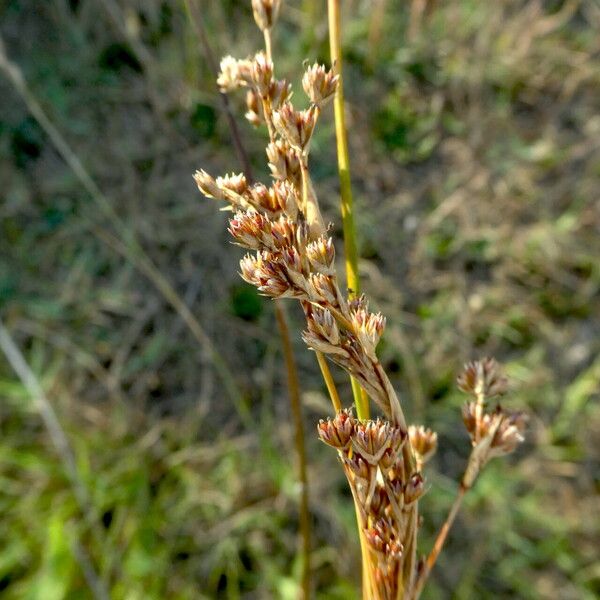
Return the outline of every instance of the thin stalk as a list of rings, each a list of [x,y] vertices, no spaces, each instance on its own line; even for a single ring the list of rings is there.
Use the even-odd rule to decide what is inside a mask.
[[[339,81],[334,100],[334,108],[341,204],[347,285],[353,295],[358,295],[360,291],[360,282],[358,268],[358,259],[353,209],[353,202],[351,186],[349,156],[345,120],[344,105],[341,33],[340,0],[328,0],[329,33],[331,62],[339,76]],[[358,418],[362,420],[368,419],[370,415],[368,396],[355,379],[351,378],[353,394]]]
[[[329,368],[327,360],[322,352],[316,351],[316,355],[319,366],[329,394],[336,413],[342,410],[342,404]]]
[[[269,61],[272,61],[272,40],[271,33],[270,29],[265,29],[264,32],[265,52],[266,56]]]
[[[303,598],[307,600],[310,596],[310,538],[311,540],[306,450],[305,445],[299,382],[286,316],[281,302],[275,302],[275,312],[281,336],[284,356],[287,373],[287,380],[295,432],[295,444],[298,461],[299,480],[301,485],[300,500],[300,532],[302,540],[302,574],[301,578]]]
[[[432,549],[426,560],[422,570],[417,579],[412,593],[409,600],[418,600],[428,577],[439,556],[449,532],[453,524],[461,506],[465,495],[468,489],[465,485],[461,483],[456,497],[451,507],[447,517],[440,530],[437,536]]]

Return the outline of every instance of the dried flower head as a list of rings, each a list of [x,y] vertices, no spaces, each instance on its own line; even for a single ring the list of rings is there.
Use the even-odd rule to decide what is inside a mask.
[[[397,452],[403,444],[405,437],[404,433],[398,428],[393,427],[389,422],[378,420],[372,421],[368,421],[357,424],[355,434],[353,438],[353,446],[357,453],[361,455],[370,464],[377,465],[382,457],[386,450],[390,449],[394,452]]]
[[[272,28],[276,21],[280,10],[281,0],[252,0],[252,5],[254,18],[257,25],[263,31]]]
[[[271,104],[272,109],[276,110],[284,104],[291,97],[292,91],[292,87],[290,83],[285,80],[274,80],[271,81],[268,89],[267,96]]]
[[[328,275],[334,275],[334,267],[335,251],[332,238],[322,236],[309,244],[306,248],[306,254],[311,266],[316,271]]]
[[[385,328],[386,318],[380,313],[370,313],[367,309],[360,308],[352,312],[352,322],[357,336],[368,357],[373,360],[377,360],[376,353],[376,348]]]
[[[524,434],[528,419],[526,414],[522,412],[506,413],[499,406],[496,412],[497,418],[500,418],[500,423],[495,432],[491,444],[491,456],[499,456],[511,453],[516,449],[518,445],[524,441]]]
[[[435,453],[437,448],[438,438],[437,434],[430,429],[423,426],[410,425],[408,430],[409,440],[414,453],[419,463],[423,466]]]
[[[278,139],[274,142],[272,142],[267,146],[266,151],[269,163],[269,167],[274,178],[280,180],[287,180],[296,183],[300,182],[301,171],[297,153],[285,139]]]
[[[404,503],[409,504],[419,499],[423,494],[425,490],[425,482],[423,476],[417,472],[412,475],[407,482],[404,489]]]
[[[210,198],[220,199],[224,199],[224,194],[217,184],[215,179],[205,171],[202,169],[196,171],[194,175],[194,179],[201,193]]]
[[[285,102],[279,109],[273,112],[273,123],[279,134],[294,147],[302,150],[306,150],[310,142],[316,123],[318,112],[316,107],[314,106],[302,111],[296,111],[290,102]]]
[[[217,78],[217,84],[221,92],[226,93],[237,89],[248,84],[251,79],[252,67],[251,61],[246,59],[238,60],[233,57],[228,55],[221,60],[220,67],[220,71]]]
[[[251,81],[261,96],[268,96],[273,78],[273,64],[263,51],[257,53],[251,63]]]
[[[339,77],[331,70],[327,70],[324,65],[315,64],[307,68],[304,74],[302,81],[303,88],[306,94],[309,98],[311,102],[318,105],[322,105],[332,98],[336,90]]]
[[[356,419],[353,417],[351,409],[346,409],[339,412],[334,419],[320,420],[318,424],[317,429],[320,439],[327,444],[339,450],[343,450],[349,447],[356,424]]]
[[[457,381],[458,387],[465,392],[477,396],[481,395],[487,398],[504,394],[507,389],[507,378],[501,373],[500,366],[494,358],[487,357],[481,360],[471,362],[465,365],[462,373],[458,376]]]

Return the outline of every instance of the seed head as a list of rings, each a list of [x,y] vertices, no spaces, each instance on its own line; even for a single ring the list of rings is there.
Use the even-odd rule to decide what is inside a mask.
[[[369,421],[357,424],[355,434],[353,438],[353,446],[357,452],[371,464],[377,465],[379,461],[387,449],[397,452],[404,440],[402,432],[388,423],[378,419],[375,421]]]
[[[205,171],[201,169],[196,171],[194,175],[194,179],[201,193],[210,198],[220,199],[224,199],[224,195],[214,178]]]
[[[247,179],[243,173],[237,174],[231,173],[221,177],[217,177],[216,184],[221,191],[221,192],[225,193],[229,191],[241,196],[247,191],[248,187]]]
[[[298,293],[287,276],[285,266],[271,253],[263,251],[253,255],[247,255],[240,261],[241,273],[241,277],[250,284],[255,285],[262,294],[273,298],[298,297]]]
[[[320,420],[317,428],[319,436],[323,442],[339,450],[346,450],[349,446],[356,422],[350,409],[346,409],[339,412],[334,419]]]
[[[409,504],[419,499],[423,494],[425,490],[425,483],[423,478],[420,473],[414,473],[409,479],[405,486],[404,491],[404,500],[405,504]]]
[[[355,476],[364,480],[370,480],[373,469],[360,455],[355,453],[350,456],[343,456],[342,461],[350,470]]]
[[[252,0],[252,5],[254,18],[258,27],[263,31],[270,29],[273,26],[277,19],[281,4],[281,0]]]
[[[221,92],[226,93],[247,85],[251,81],[252,67],[251,61],[246,59],[240,60],[234,58],[228,55],[221,60],[219,74],[217,78],[217,84]]]
[[[302,84],[305,92],[313,104],[322,105],[332,98],[336,90],[339,78],[332,70],[328,70],[322,65],[316,63],[306,69],[302,80]]]
[[[355,328],[355,333],[365,352],[372,360],[376,360],[376,348],[385,328],[386,318],[380,313],[371,313],[364,309],[360,308],[352,312],[352,321]]]
[[[317,272],[327,275],[334,275],[335,271],[334,267],[335,251],[332,238],[322,236],[309,244],[306,248],[306,253],[312,267]]]
[[[308,330],[315,335],[319,336],[331,344],[335,346],[339,345],[340,341],[340,335],[338,327],[334,318],[329,310],[313,307],[307,319]]]
[[[299,199],[297,190],[294,185],[287,181],[276,181],[271,189],[271,193],[273,197],[273,205],[277,207],[277,210],[281,211],[290,219],[295,221],[298,214]]]
[[[259,94],[263,96],[268,96],[273,76],[273,64],[271,60],[267,58],[266,54],[262,51],[257,53],[251,63],[251,79]]]
[[[340,304],[340,296],[338,288],[334,278],[328,275],[321,273],[311,273],[309,277],[309,286],[308,291],[311,298],[317,302],[321,302],[337,308]]]
[[[493,456],[497,456],[511,453],[516,449],[518,445],[524,441],[524,434],[527,422],[527,416],[524,412],[507,413],[503,412],[499,407],[494,416],[496,418],[500,418],[501,422],[495,432],[491,445],[490,454]]]
[[[274,142],[269,143],[266,150],[269,163],[269,167],[274,178],[281,180],[289,180],[293,182],[300,182],[300,165],[297,153],[285,139],[279,139]]]
[[[317,108],[313,105],[308,109],[301,111],[296,111],[290,102],[285,102],[279,109],[273,112],[273,124],[282,137],[288,141],[293,147],[303,150],[307,148],[312,136],[316,123],[318,112]]]
[[[430,429],[423,426],[418,426],[413,425],[409,426],[408,433],[411,446],[418,460],[422,464],[424,464],[434,455],[437,448],[437,434]]]
[[[285,80],[274,80],[270,83],[267,95],[273,109],[277,109],[292,96],[292,87],[290,83]]]
[[[238,211],[229,222],[229,231],[239,245],[243,246],[250,249],[274,249],[274,242],[272,234],[271,236],[272,223],[267,217],[255,211],[252,210],[245,212]]]
[[[507,390],[507,379],[501,372],[500,367],[495,359],[487,357],[481,360],[474,361],[465,365],[462,373],[458,376],[457,380],[458,388],[467,393],[477,396],[482,395],[486,398],[504,394]]]

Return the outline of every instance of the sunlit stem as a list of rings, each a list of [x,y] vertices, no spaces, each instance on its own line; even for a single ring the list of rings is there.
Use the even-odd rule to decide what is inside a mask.
[[[329,33],[331,62],[339,76],[339,81],[334,100],[334,107],[341,203],[347,285],[353,296],[358,295],[360,291],[360,284],[358,268],[358,259],[353,211],[353,202],[350,175],[349,155],[347,141],[344,108],[343,79],[341,37],[340,0],[328,0]],[[362,420],[368,419],[370,415],[368,396],[355,379],[351,378],[353,394],[358,418]]]

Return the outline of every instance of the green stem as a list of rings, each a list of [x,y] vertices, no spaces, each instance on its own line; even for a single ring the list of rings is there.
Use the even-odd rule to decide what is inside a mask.
[[[341,33],[340,0],[328,0],[329,33],[331,62],[340,78],[334,100],[334,107],[341,203],[347,284],[352,297],[360,294],[360,284],[358,268],[358,258],[353,210],[353,203],[350,174],[349,156],[346,131],[344,107],[342,57],[341,44]],[[369,402],[368,397],[356,380],[352,378],[352,389],[358,418],[362,420],[369,418]]]

